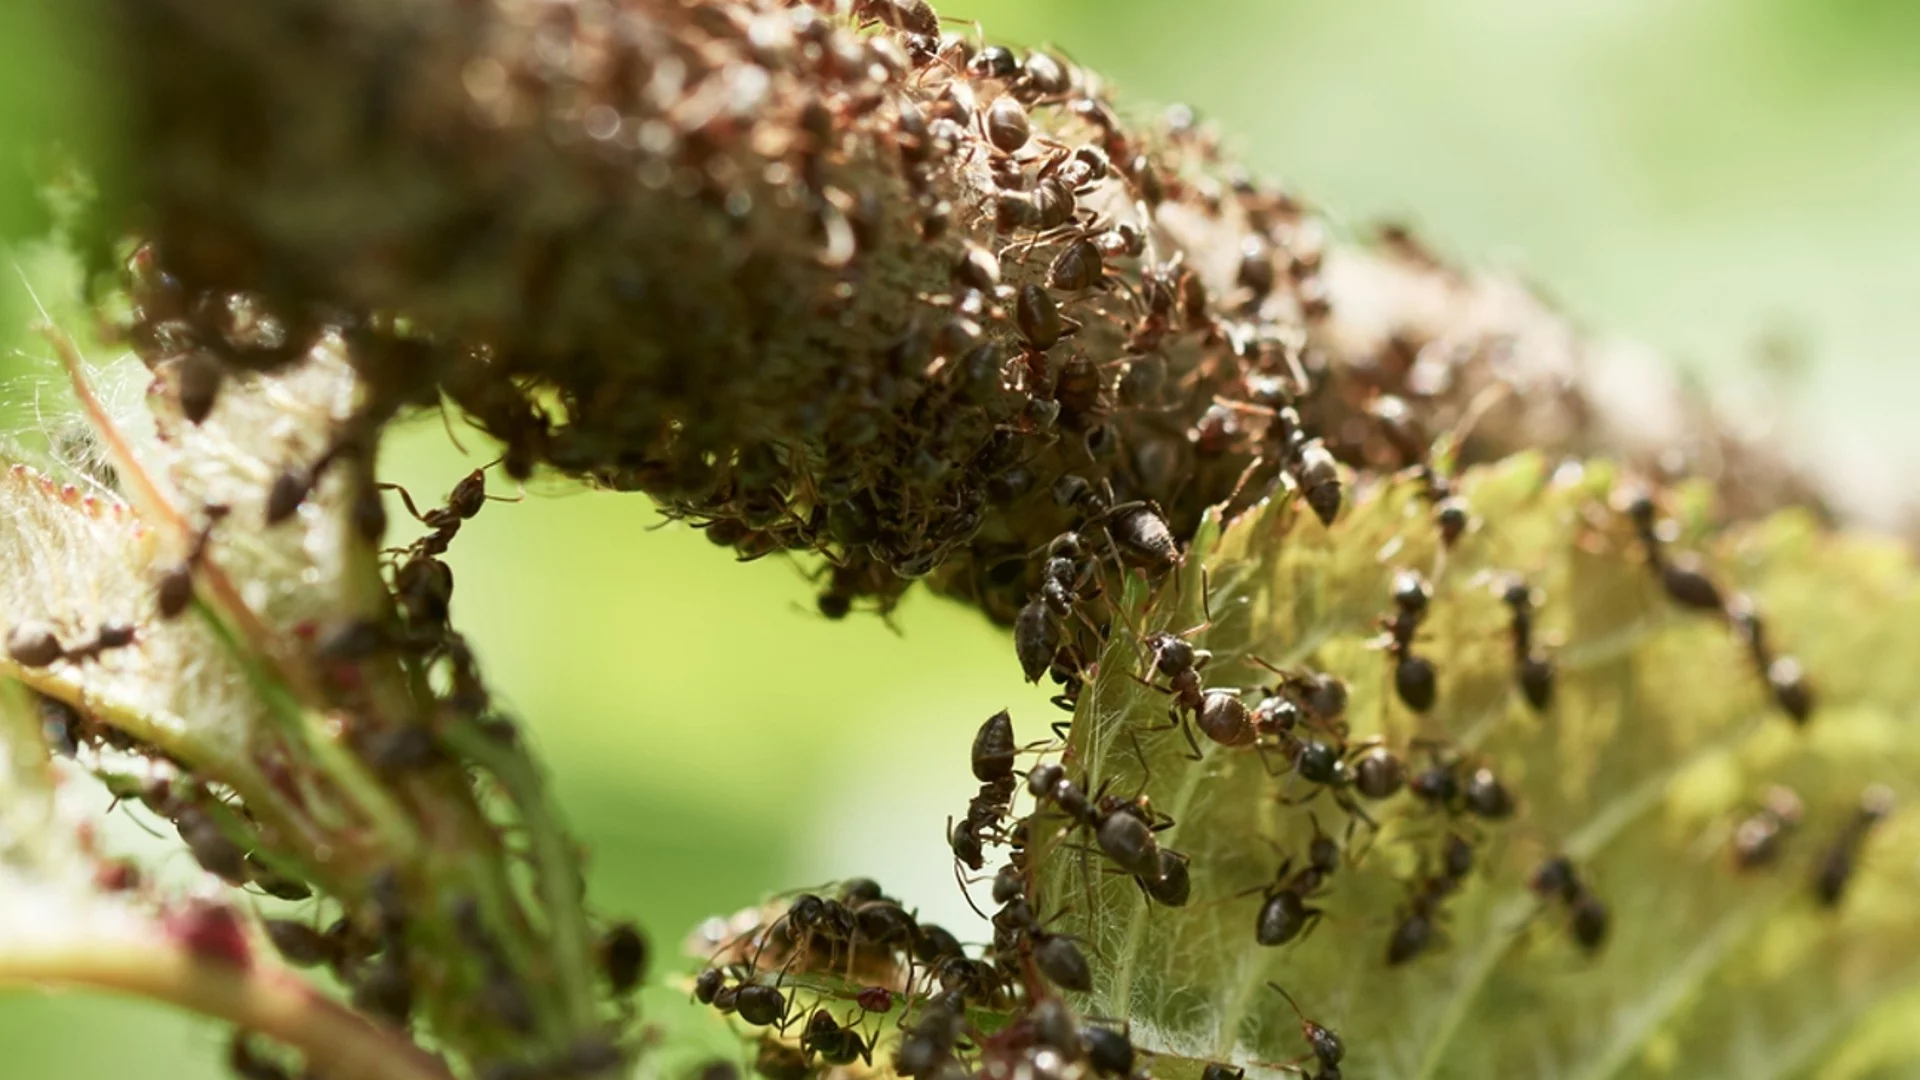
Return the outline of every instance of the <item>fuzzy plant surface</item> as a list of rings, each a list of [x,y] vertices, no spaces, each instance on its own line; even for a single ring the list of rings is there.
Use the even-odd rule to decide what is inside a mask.
[[[1726,605],[1705,610],[1676,603],[1621,500],[1621,477],[1606,463],[1556,466],[1527,453],[1461,477],[1476,524],[1450,548],[1426,522],[1415,477],[1381,477],[1330,530],[1288,500],[1200,530],[1187,569],[1206,568],[1208,620],[1194,588],[1144,601],[1138,626],[1183,632],[1210,651],[1209,687],[1255,686],[1241,746],[1202,740],[1202,761],[1166,722],[1167,694],[1142,686],[1146,649],[1133,633],[1116,634],[1060,760],[1097,787],[1146,796],[1174,822],[1157,840],[1190,860],[1191,900],[1169,908],[1063,835],[1036,864],[1042,892],[1098,963],[1088,1013],[1130,1019],[1137,1037],[1192,1059],[1290,1061],[1308,1052],[1297,1013],[1267,982],[1285,987],[1308,1015],[1346,1040],[1345,1075],[1391,1077],[1823,1076],[1878,1008],[1909,1016],[1919,973],[1910,900],[1918,839],[1909,802],[1916,762],[1912,675],[1897,661],[1911,647],[1916,584],[1910,559],[1892,544],[1826,533],[1800,512],[1722,528],[1703,489],[1676,489],[1660,509],[1660,563],[1697,555]],[[1426,709],[1410,708],[1386,626],[1405,572],[1422,573],[1431,593],[1405,654],[1430,665],[1438,688]],[[1303,901],[1325,913],[1284,945],[1255,944],[1264,909],[1311,863],[1314,840],[1332,838],[1341,854]],[[1348,686],[1343,720],[1329,725],[1254,656],[1303,678],[1333,673]],[[1319,785],[1303,776],[1314,747],[1350,747],[1340,782]],[[1366,794],[1384,750],[1404,762],[1406,788],[1382,800]],[[1542,866],[1567,858],[1577,896],[1543,887]],[[1546,692],[1530,696],[1521,665],[1529,659],[1551,673]],[[1515,648],[1512,598],[1527,604],[1532,640]],[[1783,703],[1779,679],[1790,664],[1813,674]],[[1907,1045],[1890,1073],[1916,1068]],[[1291,711],[1290,731],[1265,719]]]
[[[1818,488],[1649,367],[1588,340],[1512,280],[1447,264],[1400,229],[1340,236],[1296,196],[1250,178],[1188,112],[1128,118],[1092,71],[950,29],[924,0],[203,0],[88,0],[89,42],[119,100],[120,158],[76,162],[54,179],[61,244],[88,263],[87,300],[43,329],[87,425],[81,468],[20,451],[0,478],[0,610],[7,776],[0,981],[144,993],[233,1022],[236,1073],[558,1080],[673,1059],[627,1000],[646,967],[647,938],[587,907],[580,852],[554,814],[540,767],[450,620],[447,549],[488,497],[483,468],[395,541],[374,462],[394,419],[447,408],[496,435],[508,477],[544,471],[648,497],[744,560],[787,550],[822,576],[822,613],[887,612],[917,580],[1009,629],[1007,676],[1058,684],[1062,715],[987,718],[971,755],[979,793],[947,828],[962,887],[993,912],[984,942],[934,926],[871,879],[765,902],[694,930],[692,970],[661,975],[728,1018],[745,1050],[701,1069],[704,1079],[882,1073],[932,1080],[1110,1080],[1286,1071],[1318,1077],[1914,1076],[1916,999],[1913,654],[1920,623],[1911,555],[1827,522]],[[202,871],[183,883],[114,848],[97,819],[110,798],[166,820]],[[118,403],[65,328],[91,325],[142,394]]]

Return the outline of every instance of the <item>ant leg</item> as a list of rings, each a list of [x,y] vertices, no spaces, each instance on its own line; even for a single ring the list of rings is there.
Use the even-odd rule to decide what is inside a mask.
[[[397,492],[409,514],[417,520],[425,524],[425,517],[417,508],[408,491],[403,486],[394,483],[380,482],[375,485],[378,490]]]

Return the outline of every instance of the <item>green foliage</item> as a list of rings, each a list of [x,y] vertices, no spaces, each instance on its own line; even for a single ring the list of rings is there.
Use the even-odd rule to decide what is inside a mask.
[[[1295,1014],[1264,982],[1274,979],[1347,1042],[1346,1076],[1812,1076],[1875,1004],[1914,987],[1920,931],[1910,916],[1916,818],[1901,810],[1872,833],[1839,910],[1817,908],[1810,887],[1815,867],[1872,782],[1910,796],[1920,745],[1910,723],[1920,677],[1911,664],[1920,612],[1911,561],[1888,544],[1825,532],[1800,513],[1721,530],[1698,492],[1673,493],[1680,534],[1668,547],[1697,550],[1722,590],[1751,594],[1778,652],[1797,654],[1811,674],[1819,705],[1803,730],[1781,713],[1725,620],[1681,611],[1664,596],[1626,517],[1608,505],[1617,478],[1605,464],[1555,471],[1525,455],[1462,477],[1477,522],[1453,550],[1442,552],[1415,480],[1403,477],[1362,492],[1330,531],[1289,499],[1201,532],[1178,592],[1129,596],[1149,628],[1180,630],[1203,621],[1197,582],[1209,582],[1213,625],[1193,639],[1214,653],[1209,686],[1273,682],[1249,657],[1346,678],[1353,740],[1379,735],[1417,768],[1428,759],[1410,740],[1440,740],[1490,768],[1514,790],[1520,810],[1509,822],[1450,821],[1404,795],[1366,806],[1382,829],[1354,828],[1326,796],[1289,807],[1312,790],[1251,750],[1208,745],[1198,764],[1166,721],[1167,696],[1134,680],[1145,664],[1133,636],[1117,632],[1076,720],[1066,763],[1123,796],[1142,790],[1178,823],[1159,839],[1192,858],[1193,900],[1182,910],[1147,905],[1130,879],[1099,872],[1104,860],[1072,843],[1052,844],[1041,869],[1043,903],[1099,957],[1090,1014],[1129,1018],[1144,1041],[1192,1058],[1289,1061],[1306,1052]],[[1315,820],[1336,837],[1348,836],[1347,859],[1318,901],[1326,919],[1304,939],[1270,950],[1254,944],[1254,918],[1283,853],[1300,865]],[[1415,647],[1439,668],[1439,703],[1423,718],[1394,698],[1391,661],[1377,647],[1376,620],[1389,611],[1392,573],[1403,566],[1427,571],[1435,595]],[[1389,968],[1384,953],[1414,875],[1430,872],[1449,827],[1476,845],[1471,879],[1446,905],[1441,940],[1413,963]],[[1500,584],[1517,572],[1544,595],[1537,628],[1559,670],[1553,706],[1535,715],[1518,692]],[[1564,910],[1528,890],[1533,869],[1554,852],[1566,853],[1613,913],[1610,940],[1591,958],[1573,944]],[[1772,867],[1736,872],[1726,846],[1767,784],[1788,784],[1805,800],[1805,820]]]

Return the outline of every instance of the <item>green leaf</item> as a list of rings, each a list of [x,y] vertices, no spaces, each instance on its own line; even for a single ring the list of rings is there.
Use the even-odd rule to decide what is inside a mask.
[[[1141,791],[1176,822],[1159,841],[1191,857],[1192,901],[1180,910],[1152,905],[1084,839],[1041,828],[1042,913],[1067,908],[1056,927],[1081,936],[1098,969],[1087,1013],[1131,1020],[1137,1042],[1192,1059],[1291,1062],[1308,1053],[1298,1018],[1266,981],[1283,984],[1309,1015],[1344,1037],[1346,1077],[1798,1076],[1813,1074],[1876,1005],[1920,984],[1920,923],[1910,912],[1920,834],[1908,810],[1920,750],[1911,704],[1920,698],[1920,598],[1911,561],[1890,543],[1823,531],[1804,513],[1717,529],[1702,491],[1679,489],[1664,500],[1680,526],[1670,551],[1696,551],[1724,595],[1751,595],[1776,653],[1796,655],[1809,673],[1818,705],[1804,730],[1782,713],[1727,620],[1682,610],[1666,598],[1627,517],[1608,504],[1617,478],[1604,463],[1552,470],[1525,454],[1458,479],[1475,515],[1472,530],[1445,553],[1418,482],[1403,476],[1357,492],[1331,530],[1292,500],[1271,503],[1197,538],[1178,586],[1127,589],[1136,628],[1182,630],[1203,622],[1200,581],[1208,582],[1212,624],[1192,639],[1215,655],[1203,673],[1209,687],[1252,687],[1277,681],[1247,658],[1339,675],[1350,687],[1351,740],[1379,735],[1417,768],[1428,760],[1412,740],[1439,740],[1493,770],[1517,796],[1519,812],[1503,823],[1450,819],[1404,794],[1364,806],[1383,828],[1355,827],[1325,794],[1299,806],[1282,803],[1313,791],[1277,753],[1207,744],[1198,763],[1168,720],[1169,695],[1136,681],[1148,660],[1123,619],[1075,718],[1066,764],[1123,798]],[[1347,859],[1314,902],[1326,916],[1306,937],[1273,949],[1255,944],[1255,914],[1284,854],[1300,865],[1315,822],[1347,845]],[[1439,670],[1438,704],[1420,717],[1395,698],[1389,657],[1376,643],[1398,568],[1421,569],[1434,591],[1415,649]],[[1465,886],[1445,903],[1442,939],[1412,963],[1389,967],[1384,953],[1414,878],[1432,870],[1449,828],[1474,842],[1477,862]],[[1872,782],[1892,786],[1903,805],[1871,832],[1839,909],[1817,907],[1810,886],[1815,867]],[[1552,708],[1536,715],[1517,690],[1509,618],[1498,587],[1513,572],[1541,591],[1535,634],[1559,669]],[[1727,850],[1732,831],[1768,784],[1790,785],[1805,803],[1804,819],[1772,866],[1738,872]],[[1565,908],[1528,890],[1536,866],[1563,852],[1611,912],[1611,936],[1594,956],[1574,945]]]

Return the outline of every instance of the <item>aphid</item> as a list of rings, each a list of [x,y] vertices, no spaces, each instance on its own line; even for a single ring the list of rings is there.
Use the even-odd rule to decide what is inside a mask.
[[[1814,879],[1815,899],[1821,907],[1833,908],[1839,905],[1851,880],[1859,854],[1873,828],[1893,812],[1895,797],[1889,788],[1876,784],[1866,789],[1851,817],[1821,857]]]
[[[1339,1064],[1344,1056],[1344,1043],[1334,1031],[1307,1018],[1289,993],[1276,983],[1268,982],[1268,986],[1281,995],[1293,1009],[1300,1020],[1303,1035],[1310,1049],[1312,1057],[1317,1060],[1319,1066],[1316,1076],[1330,1080],[1339,1076]]]
[[[1768,788],[1757,811],[1737,824],[1731,839],[1731,849],[1735,866],[1743,871],[1771,865],[1777,858],[1780,848],[1786,837],[1798,827],[1803,811],[1801,800],[1790,788],[1777,785]]]
[[[1534,608],[1532,591],[1523,580],[1516,577],[1509,580],[1502,594],[1503,602],[1512,610],[1510,632],[1515,660],[1516,680],[1530,706],[1537,712],[1544,712],[1551,703],[1555,671],[1552,660],[1534,649],[1532,635]]]

